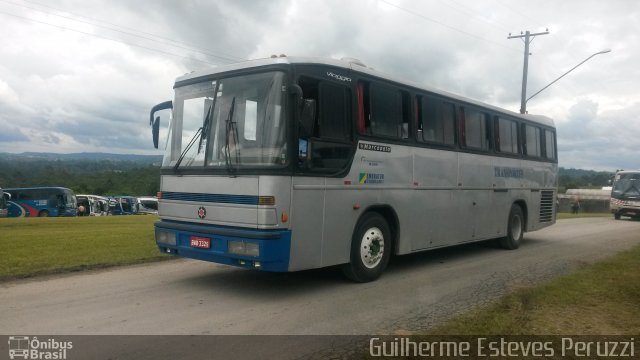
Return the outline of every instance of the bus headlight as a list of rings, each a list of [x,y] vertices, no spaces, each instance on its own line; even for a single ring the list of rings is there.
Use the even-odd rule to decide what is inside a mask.
[[[259,249],[259,244],[257,243],[238,241],[228,241],[228,252],[232,254],[249,256],[258,257],[260,256]]]
[[[162,244],[170,245],[175,246],[176,244],[176,234],[172,232],[169,232],[160,231],[156,232],[156,242]]]

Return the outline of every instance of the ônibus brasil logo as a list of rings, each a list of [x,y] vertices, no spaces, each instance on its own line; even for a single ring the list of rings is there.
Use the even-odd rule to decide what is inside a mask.
[[[71,341],[59,341],[50,338],[45,340],[40,340],[35,336],[31,338],[28,336],[9,336],[8,344],[9,346],[9,359],[27,359],[31,360],[50,359],[67,359],[67,351],[73,348],[73,345]]]

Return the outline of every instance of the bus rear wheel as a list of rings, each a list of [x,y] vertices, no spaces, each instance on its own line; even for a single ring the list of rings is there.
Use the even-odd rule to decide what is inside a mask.
[[[49,212],[47,210],[43,210],[38,213],[38,217],[47,217],[49,216]]]
[[[510,211],[508,219],[507,236],[500,239],[500,246],[506,249],[511,250],[517,249],[520,245],[524,232],[524,218],[522,210],[520,206],[516,204],[513,204]]]
[[[378,278],[387,266],[391,252],[391,234],[389,226],[384,217],[379,214],[374,212],[364,214],[360,220],[354,231],[352,239],[350,257],[350,262],[342,266],[342,270],[346,277],[356,282],[369,282]]]

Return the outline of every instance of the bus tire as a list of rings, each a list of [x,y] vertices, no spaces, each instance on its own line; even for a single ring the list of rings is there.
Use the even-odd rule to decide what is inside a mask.
[[[350,256],[350,262],[342,266],[342,270],[346,277],[353,281],[362,283],[373,281],[380,277],[388,263],[392,249],[391,246],[391,232],[388,224],[383,216],[375,212],[365,213],[359,221],[354,231],[352,238]]]
[[[43,210],[38,213],[38,217],[47,217],[49,216],[49,212],[47,210]]]
[[[615,214],[614,212],[614,219],[616,220],[620,220],[621,218],[621,217],[620,213],[616,212]]]
[[[514,250],[519,247],[524,234],[524,228],[525,226],[523,213],[521,208],[518,204],[513,204],[510,211],[508,219],[507,236],[500,239],[500,244],[502,248],[510,250]]]

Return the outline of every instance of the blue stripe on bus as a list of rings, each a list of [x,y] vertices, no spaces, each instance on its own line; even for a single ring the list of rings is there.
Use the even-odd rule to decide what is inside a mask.
[[[225,203],[232,204],[258,205],[259,201],[259,196],[245,195],[217,194],[196,193],[176,192],[162,192],[162,200],[175,200],[195,202]]]

